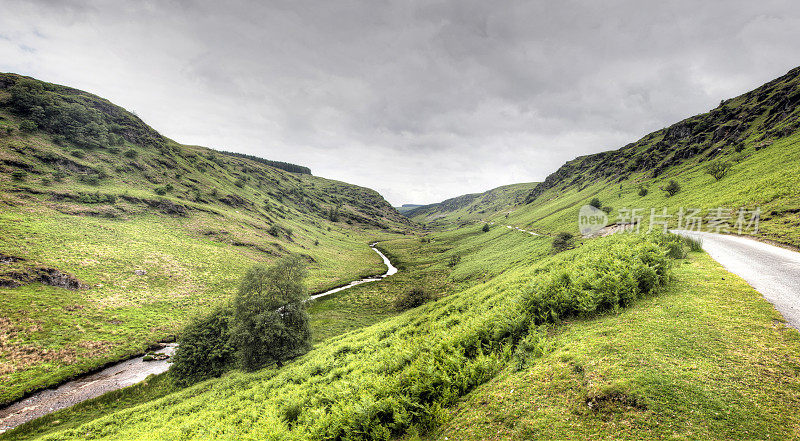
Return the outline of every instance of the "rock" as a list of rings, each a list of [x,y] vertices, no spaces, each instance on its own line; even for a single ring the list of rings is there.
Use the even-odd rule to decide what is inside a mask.
[[[147,271],[145,270],[140,270],[138,269],[134,271],[134,274],[138,276],[142,276],[147,274]]]

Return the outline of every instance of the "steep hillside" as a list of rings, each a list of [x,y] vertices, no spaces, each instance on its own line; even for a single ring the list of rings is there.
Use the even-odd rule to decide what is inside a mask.
[[[503,186],[481,193],[468,194],[445,200],[439,203],[417,207],[403,213],[413,220],[431,227],[446,225],[465,225],[479,221],[491,215],[503,212],[524,201],[526,197],[537,184],[533,183],[522,183]]]
[[[700,208],[699,216],[706,221],[712,216],[726,218],[734,227],[740,207],[750,211],[760,208],[760,228],[756,234],[751,228],[746,233],[800,246],[800,176],[796,172],[800,153],[800,67],[742,96],[724,101],[712,111],[686,119],[669,127],[652,133],[618,150],[580,157],[568,162],[531,191],[526,200],[527,204],[515,208],[510,223],[544,231],[555,230],[577,231],[578,208],[596,196],[610,210],[609,221],[613,223],[622,215],[628,218],[630,213],[621,209],[639,208],[644,227],[649,223],[650,210],[666,208],[671,216],[670,226],[676,226],[680,207]],[[671,180],[678,184],[674,195],[665,191]]]
[[[373,190],[313,176],[306,167],[180,144],[160,135],[131,113],[103,99],[81,91],[11,74],[0,74],[0,295],[4,300],[0,306],[0,402],[12,400],[27,392],[132,354],[174,334],[188,316],[230,295],[246,266],[293,252],[305,256],[311,275],[309,288],[315,292],[383,271],[382,261],[365,245],[373,239],[408,232],[410,223]]]

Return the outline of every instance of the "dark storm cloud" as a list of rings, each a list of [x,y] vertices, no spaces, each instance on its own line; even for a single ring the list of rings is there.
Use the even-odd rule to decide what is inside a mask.
[[[619,147],[648,132],[716,106],[719,100],[744,92],[800,64],[800,7],[790,2],[707,1],[649,2],[635,1],[585,2],[388,1],[280,2],[19,2],[5,0],[0,18],[0,68],[92,91],[135,111],[164,134],[182,142],[234,150],[311,166],[316,174],[376,188],[392,202],[430,202],[507,183],[540,180],[573,156]]]

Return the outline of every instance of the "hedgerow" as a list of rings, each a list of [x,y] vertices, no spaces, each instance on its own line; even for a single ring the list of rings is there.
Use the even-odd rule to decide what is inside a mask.
[[[251,374],[235,372],[224,377],[199,384],[153,402],[97,420],[72,431],[58,433],[53,439],[101,437],[115,439],[154,438],[168,439],[189,438],[352,440],[388,440],[412,429],[424,431],[436,425],[446,407],[495,375],[513,359],[515,347],[542,323],[556,323],[570,316],[594,314],[629,305],[638,298],[655,292],[668,281],[670,262],[666,245],[672,240],[659,236],[631,236],[601,238],[575,249],[544,259],[535,266],[514,268],[489,282],[425,305],[373,326],[334,338],[282,369],[267,369]],[[522,341],[522,345],[540,345],[539,335]]]

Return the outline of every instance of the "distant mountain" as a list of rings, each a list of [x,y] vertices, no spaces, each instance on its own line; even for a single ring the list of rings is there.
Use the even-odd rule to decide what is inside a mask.
[[[422,206],[422,204],[403,204],[402,206],[398,207],[394,207],[399,213],[404,214],[408,212],[409,211]]]
[[[473,223],[510,208],[524,201],[527,195],[538,183],[521,183],[503,186],[481,193],[468,194],[449,199],[438,203],[420,206],[404,212],[404,214],[413,220],[430,226]]]

